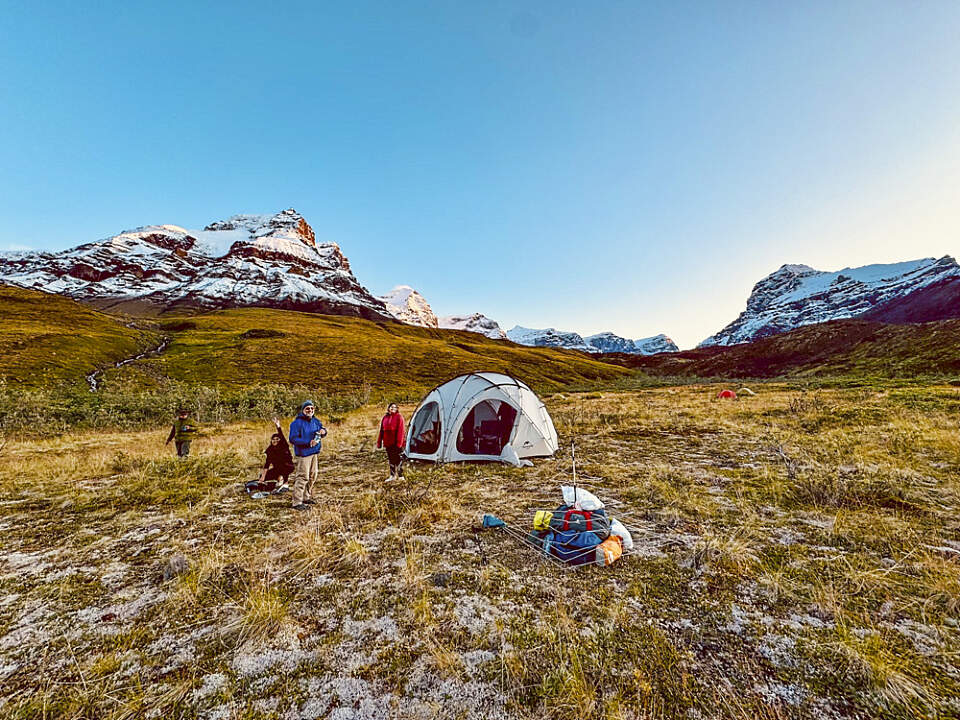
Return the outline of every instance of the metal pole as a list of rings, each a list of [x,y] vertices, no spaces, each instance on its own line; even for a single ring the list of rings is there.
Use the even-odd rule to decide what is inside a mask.
[[[574,505],[577,501],[577,485],[576,468],[575,445],[575,441],[571,441],[571,451],[572,459],[573,475],[574,497]]]

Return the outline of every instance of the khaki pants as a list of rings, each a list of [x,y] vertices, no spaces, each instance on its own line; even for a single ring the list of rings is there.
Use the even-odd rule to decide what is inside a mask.
[[[292,503],[295,507],[300,504],[305,500],[312,499],[312,493],[313,485],[318,476],[319,464],[319,454],[315,454],[308,456],[295,458],[295,469],[293,477],[294,482],[292,496]]]

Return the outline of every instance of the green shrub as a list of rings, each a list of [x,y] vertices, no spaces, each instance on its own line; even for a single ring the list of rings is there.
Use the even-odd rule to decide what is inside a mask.
[[[117,428],[128,429],[157,426],[170,421],[179,406],[187,407],[199,422],[216,424],[249,419],[262,419],[274,416],[289,417],[295,413],[304,398],[313,399],[321,417],[340,416],[364,403],[363,392],[353,392],[340,395],[328,395],[309,387],[266,384],[240,389],[170,383],[166,387],[143,390],[105,388],[97,393],[77,386],[16,389],[0,386],[0,425],[5,431],[32,434],[61,432],[69,428]]]

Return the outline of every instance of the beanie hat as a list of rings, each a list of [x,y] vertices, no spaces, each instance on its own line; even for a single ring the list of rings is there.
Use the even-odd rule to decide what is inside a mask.
[[[301,414],[305,407],[310,406],[315,406],[312,400],[306,400],[301,404],[300,409]]]

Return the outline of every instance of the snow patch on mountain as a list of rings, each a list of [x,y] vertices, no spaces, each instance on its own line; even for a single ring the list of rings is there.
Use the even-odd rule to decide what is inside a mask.
[[[492,339],[507,339],[507,335],[501,328],[497,322],[478,312],[464,316],[455,315],[439,318],[439,327],[443,329],[463,330],[482,334]]]
[[[398,285],[386,294],[378,298],[384,302],[388,311],[395,318],[401,322],[412,325],[434,328],[438,328],[438,319],[428,302],[418,291],[407,285]]]
[[[818,271],[806,265],[784,265],[755,285],[747,302],[746,310],[719,332],[703,341],[700,347],[748,342],[803,326],[832,320],[856,317],[886,304],[905,301],[912,294],[939,283],[960,280],[960,267],[951,256],[938,259],[930,258],[890,264],[875,264],[832,272]]]

